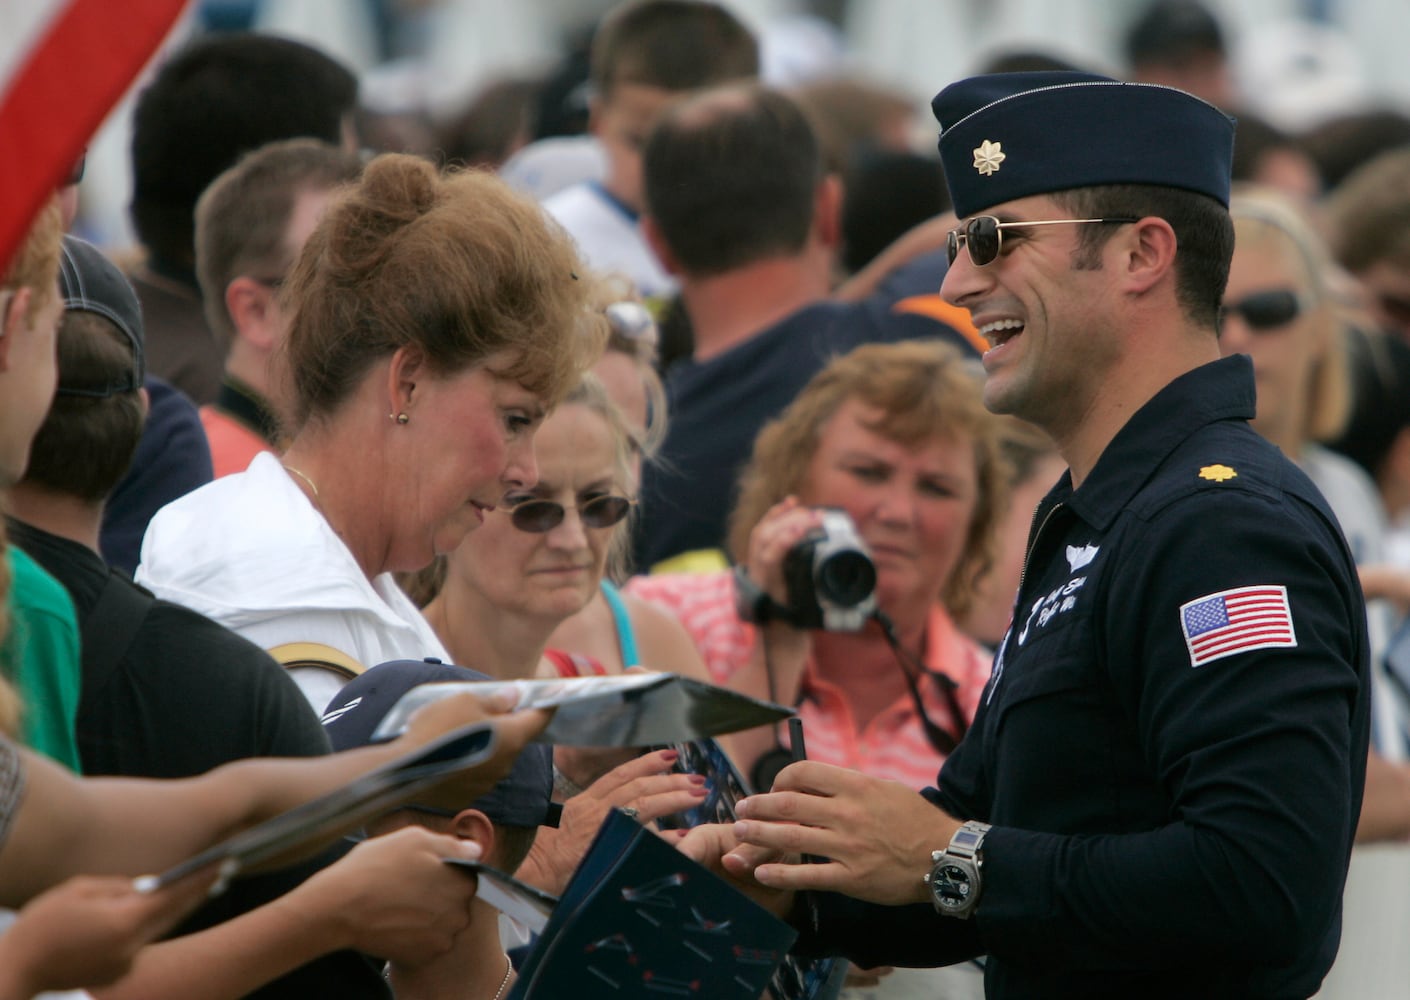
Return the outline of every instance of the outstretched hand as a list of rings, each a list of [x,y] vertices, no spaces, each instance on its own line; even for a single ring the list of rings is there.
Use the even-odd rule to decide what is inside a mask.
[[[370,953],[402,965],[418,966],[448,951],[471,921],[470,904],[477,892],[477,881],[466,869],[444,865],[442,858],[474,860],[482,855],[479,843],[436,833],[414,824],[363,842],[338,861],[320,872],[275,904],[297,908],[305,922],[324,922],[335,928],[340,946]]]
[[[959,823],[904,784],[817,762],[805,761],[792,764],[780,773],[769,793],[752,796],[739,802],[733,834],[741,846],[724,854],[723,865],[736,875],[751,874],[759,883],[777,890],[815,889],[832,891],[890,906],[929,900],[922,877],[930,868],[930,853],[947,845]],[[800,863],[804,855],[812,857],[812,863]]]
[[[521,870],[519,878],[555,894],[561,893],[611,808],[633,809],[638,822],[649,823],[661,817],[693,808],[707,795],[703,776],[672,772],[679,753],[673,750],[658,750],[635,758],[615,768],[564,803],[559,828],[540,828],[533,847]]]
[[[0,999],[28,998],[42,991],[106,986],[126,975],[141,947],[166,933],[204,900],[217,872],[213,867],[152,892],[139,891],[131,878],[111,876],[75,876],[34,898],[20,912],[15,922],[0,938]]]
[[[401,752],[410,752],[458,728],[480,721],[489,721],[495,729],[495,743],[491,757],[483,763],[452,776],[418,798],[428,803],[455,809],[488,793],[510,770],[515,760],[526,745],[545,729],[553,717],[554,709],[537,709],[515,712],[511,702],[501,695],[486,699],[466,693],[428,703],[416,711],[410,718],[406,732],[395,744]]]

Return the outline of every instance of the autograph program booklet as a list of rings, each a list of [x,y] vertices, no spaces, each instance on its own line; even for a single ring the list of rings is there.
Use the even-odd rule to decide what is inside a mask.
[[[624,813],[612,811],[565,890],[525,963],[508,1000],[541,1000],[572,997],[581,1000],[599,997],[621,999],[683,996],[727,1000],[758,1000],[796,936],[796,931]]]
[[[579,747],[639,747],[707,737],[774,723],[793,714],[791,709],[753,698],[714,685],[668,673],[631,673],[603,676],[505,681],[431,683],[412,688],[393,706],[372,736],[375,741],[403,733],[410,716],[423,705],[465,691],[485,695],[511,690],[518,694],[516,709],[557,707],[555,716],[536,742]]]
[[[699,805],[688,811],[659,819],[657,824],[664,828],[689,828],[706,823],[731,823],[737,818],[736,803],[749,794],[749,786],[727,753],[712,739],[701,739],[674,745],[679,754],[676,770],[705,776],[708,795]],[[789,955],[778,967],[769,982],[767,997],[771,1000],[830,1000],[840,994],[849,964],[843,960],[827,958],[810,959]]]
[[[493,752],[495,733],[491,724],[478,722],[453,731],[415,751],[318,798],[247,829],[173,867],[156,878],[152,888],[160,888],[219,861],[221,881],[273,859],[302,856],[360,826],[369,819],[409,801],[456,772],[483,763]]]

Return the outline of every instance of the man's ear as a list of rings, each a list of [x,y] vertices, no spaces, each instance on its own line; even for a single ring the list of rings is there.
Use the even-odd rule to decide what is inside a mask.
[[[17,336],[24,331],[33,290],[28,285],[17,289],[0,292],[0,373],[9,370],[9,351]]]
[[[481,860],[488,863],[496,846],[496,836],[494,826],[484,813],[475,809],[463,809],[451,821],[451,833],[459,839],[473,841],[481,846]]]
[[[1126,227],[1127,231],[1113,239],[1108,248],[1115,246],[1121,255],[1119,260],[1128,290],[1137,294],[1144,294],[1173,271],[1177,250],[1177,239],[1170,224],[1161,217],[1148,216]]]
[[[651,215],[642,215],[640,222],[641,231],[648,245],[666,272],[671,275],[677,275],[682,272],[678,261],[668,245],[659,227]]]
[[[275,340],[273,307],[274,289],[247,276],[238,276],[227,285],[224,298],[227,311],[238,335],[265,350],[271,350]]]
[[[834,248],[841,245],[841,221],[844,187],[841,179],[835,174],[829,173],[820,180],[815,190],[813,228],[818,239],[825,247]]]

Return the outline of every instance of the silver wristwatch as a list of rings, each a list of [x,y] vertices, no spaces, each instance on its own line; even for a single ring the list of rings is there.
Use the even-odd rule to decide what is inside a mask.
[[[983,862],[980,848],[991,825],[971,820],[960,825],[946,850],[931,852],[932,868],[923,878],[930,890],[934,907],[939,914],[965,919],[971,915],[978,903],[982,889],[981,871]]]

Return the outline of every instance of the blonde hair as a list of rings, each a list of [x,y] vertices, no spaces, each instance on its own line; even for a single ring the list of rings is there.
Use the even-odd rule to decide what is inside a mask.
[[[1330,291],[1330,279],[1335,265],[1323,241],[1289,199],[1270,189],[1253,186],[1238,186],[1233,193],[1229,207],[1236,234],[1236,248],[1271,243],[1288,251],[1302,272],[1303,286],[1299,291],[1310,322],[1317,324],[1317,342],[1325,348],[1313,362],[1311,380],[1307,390],[1306,421],[1300,433],[1304,440],[1320,442],[1336,439],[1345,427],[1351,413],[1352,391],[1345,328]]]
[[[973,598],[972,583],[988,569],[994,556],[996,530],[1007,503],[1009,470],[1001,449],[1000,425],[982,403],[980,382],[976,372],[954,347],[935,340],[864,345],[837,359],[817,374],[780,416],[766,426],[757,437],[752,456],[741,477],[739,500],[729,521],[729,549],[737,563],[745,560],[750,532],[771,506],[801,489],[825,426],[846,402],[856,400],[881,414],[868,429],[908,448],[918,449],[939,438],[966,438],[973,442],[978,496],[960,561],[940,596],[954,614],[963,615]]]
[[[61,210],[56,197],[48,200],[36,215],[25,237],[11,258],[0,285],[0,289],[11,291],[26,287],[33,289],[25,321],[32,323],[41,310],[58,294],[59,266],[63,232]]]
[[[632,435],[635,446],[645,461],[655,456],[666,434],[668,414],[665,388],[657,367],[658,360],[659,332],[649,307],[641,303],[631,280],[617,272],[600,275],[595,284],[594,305],[607,317],[608,329],[605,352],[624,355],[632,362],[641,379],[647,405],[647,422],[643,435]],[[650,330],[630,332],[619,328],[610,311],[618,303],[632,303],[640,306],[651,319]]]

